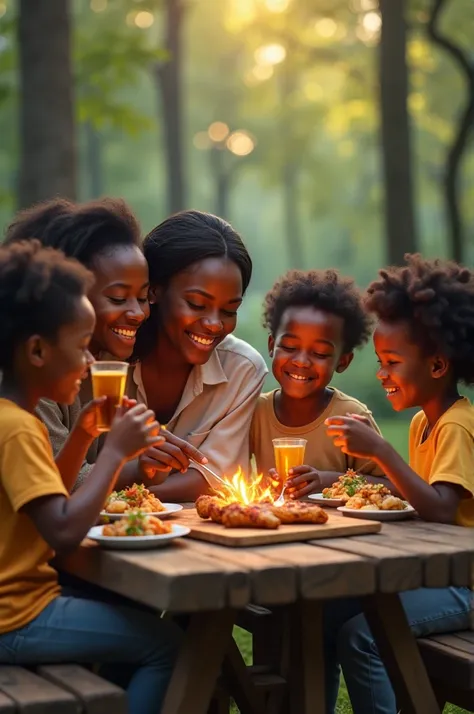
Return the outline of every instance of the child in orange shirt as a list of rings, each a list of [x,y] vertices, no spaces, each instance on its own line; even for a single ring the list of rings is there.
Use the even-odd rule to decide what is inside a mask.
[[[68,492],[96,433],[96,401],[84,409],[64,448],[60,462],[68,471],[63,474],[55,463],[46,428],[34,414],[38,400],[44,397],[68,405],[75,399],[92,357],[88,349],[96,318],[86,294],[93,276],[77,262],[65,259],[62,253],[41,247],[37,240],[0,249],[0,368],[2,375],[0,398],[0,664],[37,664],[70,661],[129,665],[131,677],[127,687],[130,714],[158,714],[180,641],[180,631],[170,622],[133,607],[113,605],[106,601],[62,596],[56,571],[49,564],[55,552],[77,547],[96,521],[124,463],[162,440],[153,413],[143,405],[134,405],[116,418],[88,481],[70,497]]]
[[[343,452],[361,458],[371,458],[381,468],[400,494],[411,503],[424,520],[474,527],[474,406],[457,391],[459,383],[474,384],[474,273],[452,262],[428,261],[417,255],[407,256],[407,267],[395,267],[380,271],[380,278],[368,288],[367,307],[378,319],[373,341],[380,365],[377,375],[395,411],[420,406],[411,424],[409,465],[387,442],[359,417],[335,416],[326,420],[328,434]],[[342,668],[355,714],[395,714],[397,710],[394,693],[358,601],[352,600],[327,604],[326,661],[328,698],[327,712],[334,712],[338,680],[338,662]],[[401,598],[409,623],[417,637],[469,628],[472,594],[467,587],[466,588],[423,589],[402,593]]]
[[[350,468],[378,481],[384,478],[382,473],[371,459],[358,459],[344,454],[326,438],[325,420],[332,415],[352,413],[366,417],[374,430],[379,431],[369,409],[355,398],[344,393],[332,386],[334,374],[345,372],[353,360],[355,350],[367,342],[371,333],[371,319],[364,310],[361,293],[352,280],[331,269],[310,271],[290,270],[276,282],[266,296],[264,304],[264,325],[269,331],[268,343],[273,374],[280,387],[260,396],[253,417],[250,433],[250,448],[256,462],[257,472],[265,474],[274,470],[275,462],[272,440],[276,438],[298,437],[307,440],[304,465],[292,468],[287,485],[293,498],[301,498],[329,486]]]

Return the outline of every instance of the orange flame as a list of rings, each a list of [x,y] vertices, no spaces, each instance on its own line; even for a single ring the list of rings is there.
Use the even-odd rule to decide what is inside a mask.
[[[249,483],[240,466],[237,471],[221,490],[216,489],[217,494],[227,503],[238,502],[247,505],[253,503],[267,501],[273,502],[274,498],[272,486],[275,484],[267,486],[262,485],[263,474],[259,474]]]

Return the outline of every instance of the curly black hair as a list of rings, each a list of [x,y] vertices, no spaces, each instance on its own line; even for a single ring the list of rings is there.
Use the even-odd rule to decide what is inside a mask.
[[[91,268],[96,257],[122,246],[141,246],[141,233],[139,224],[132,211],[123,199],[107,197],[67,208],[61,201],[40,204],[32,209],[31,220],[17,221],[17,230],[7,230],[5,244],[10,244],[18,239],[25,240],[37,237],[44,246],[51,247],[62,251],[66,256],[75,258],[84,265]],[[26,219],[29,212],[24,212]],[[41,230],[38,235],[39,225]]]
[[[59,198],[41,202],[18,212],[6,230],[4,238],[5,245],[16,241],[36,238],[43,242],[43,237],[49,226],[59,217],[72,213],[75,208],[75,204],[67,199]]]
[[[0,370],[6,371],[12,370],[15,352],[18,346],[32,335],[37,334],[54,341],[59,329],[73,319],[78,299],[87,293],[93,281],[92,274],[77,261],[65,258],[61,252],[48,248],[44,248],[38,240],[22,241],[6,246],[0,246],[0,322],[2,329],[2,337],[0,343]]]
[[[372,283],[367,290],[366,308],[380,319],[387,321],[407,321],[410,325],[413,342],[421,347],[426,354],[434,354],[437,350],[450,361],[456,381],[474,385],[474,272],[453,261],[424,259],[420,254],[405,254],[406,267],[390,267],[379,271],[380,279]]]
[[[370,337],[372,320],[364,309],[363,304],[362,294],[351,278],[342,276],[335,269],[306,271],[290,270],[277,281],[265,297],[264,304],[263,326],[268,329],[275,336],[281,321],[283,313],[287,308],[295,306],[310,306],[340,316],[344,321],[343,337],[344,341],[343,350],[346,354],[366,343]]]

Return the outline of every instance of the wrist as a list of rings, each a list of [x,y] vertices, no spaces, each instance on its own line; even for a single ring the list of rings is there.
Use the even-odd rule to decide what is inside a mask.
[[[384,438],[380,438],[372,456],[374,462],[379,466],[383,468],[390,456],[393,451],[393,447]]]
[[[116,471],[122,468],[127,461],[127,460],[123,453],[113,444],[107,443],[107,440],[100,452],[98,459],[105,461],[109,467],[111,467]]]
[[[72,431],[72,435],[77,441],[80,445],[88,448],[92,443],[95,439],[95,437],[88,433],[80,424],[76,424]]]

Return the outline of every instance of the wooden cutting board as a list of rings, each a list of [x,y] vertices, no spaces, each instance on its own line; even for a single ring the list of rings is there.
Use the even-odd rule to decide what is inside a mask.
[[[253,528],[226,528],[222,525],[206,520],[201,519],[197,514],[195,509],[186,509],[173,518],[173,522],[180,523],[189,527],[191,531],[188,537],[232,547],[241,547],[302,541],[357,535],[362,535],[380,532],[382,523],[374,521],[346,518],[330,513],[327,523],[320,525],[311,524],[281,525],[275,530],[269,530]]]

